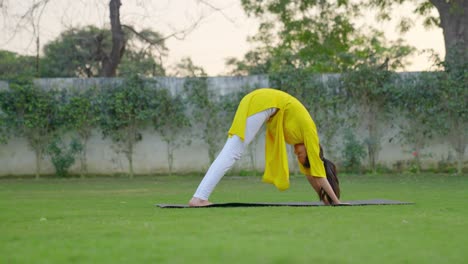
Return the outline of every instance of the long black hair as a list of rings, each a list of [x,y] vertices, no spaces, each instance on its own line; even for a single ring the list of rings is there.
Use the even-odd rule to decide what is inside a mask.
[[[320,145],[320,157],[322,160],[324,164],[327,179],[334,192],[338,199],[339,197],[340,199],[340,192],[339,181],[335,164],[329,160],[325,158],[324,157],[322,148]],[[333,201],[329,195],[321,188],[319,195],[320,200],[323,201],[326,199],[331,204],[333,204]]]
[[[334,163],[324,157],[322,148],[320,145],[320,151],[319,155],[324,165],[325,170],[327,179],[334,192],[338,199],[339,197],[340,199],[340,192],[339,181],[336,167]],[[323,201],[326,199],[332,205],[333,201],[329,195],[321,188],[318,194],[321,201]],[[305,168],[310,168],[310,163],[308,157],[306,157],[304,164],[303,164]]]

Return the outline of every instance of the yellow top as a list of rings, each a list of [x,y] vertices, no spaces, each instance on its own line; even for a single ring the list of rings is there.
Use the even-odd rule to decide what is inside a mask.
[[[285,190],[289,188],[289,172],[287,154],[286,143],[292,145],[303,143],[306,149],[311,168],[307,169],[299,162],[300,171],[306,175],[321,177],[326,177],[326,175],[323,163],[319,156],[319,140],[315,124],[306,108],[294,97],[284,92],[278,90],[267,88],[264,88],[255,90],[244,97],[241,101],[236,112],[232,125],[229,131],[229,136],[236,135],[244,140],[246,121],[248,117],[262,111],[271,108],[278,108],[276,114],[268,120],[266,127],[265,166],[265,170],[262,181],[273,184],[280,190]]]

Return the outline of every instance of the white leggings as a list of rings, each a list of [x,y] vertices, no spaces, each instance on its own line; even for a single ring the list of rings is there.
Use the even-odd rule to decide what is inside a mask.
[[[243,142],[240,137],[236,135],[228,138],[223,148],[215,160],[211,165],[197,189],[193,197],[199,198],[207,201],[215,187],[227,171],[232,168],[235,162],[240,159],[245,149],[254,138],[264,123],[276,112],[276,108],[271,108],[248,117],[246,122],[245,137]]]

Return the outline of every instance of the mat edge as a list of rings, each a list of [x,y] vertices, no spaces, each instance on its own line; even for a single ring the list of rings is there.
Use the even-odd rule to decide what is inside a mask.
[[[210,208],[233,207],[295,207],[310,207],[327,206],[320,202],[289,202],[267,203],[262,202],[260,203],[252,203],[234,202],[229,203],[217,203],[209,206],[195,207],[191,207],[185,204],[156,204],[154,205],[160,208]],[[361,206],[382,205],[412,205],[416,203],[410,202],[394,200],[382,199],[374,199],[372,200],[357,200],[345,201],[343,202],[355,203],[348,205],[337,205],[333,207]]]

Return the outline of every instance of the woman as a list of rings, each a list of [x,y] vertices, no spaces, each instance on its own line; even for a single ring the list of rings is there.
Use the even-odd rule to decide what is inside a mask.
[[[236,112],[232,125],[229,131],[229,137],[221,152],[210,167],[189,203],[190,206],[206,206],[211,204],[208,199],[217,184],[224,175],[241,156],[248,145],[253,139],[265,121],[266,125],[265,169],[262,181],[273,184],[280,190],[285,190],[289,188],[289,172],[287,156],[286,143],[294,146],[294,152],[297,157],[301,172],[305,174],[310,184],[325,204],[341,204],[339,197],[339,187],[336,174],[332,175],[334,167],[331,162],[326,163],[330,176],[328,180],[320,149],[318,136],[315,124],[307,110],[296,98],[284,92],[268,88],[262,88],[247,94],[241,101]]]

